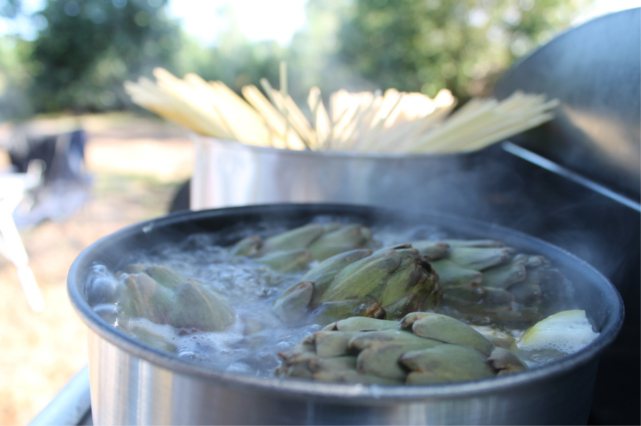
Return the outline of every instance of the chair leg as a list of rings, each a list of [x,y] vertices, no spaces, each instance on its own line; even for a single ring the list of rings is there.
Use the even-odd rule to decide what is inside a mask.
[[[0,243],[3,243],[0,249],[3,253],[14,265],[17,271],[19,281],[26,298],[29,305],[34,311],[39,312],[44,309],[44,301],[43,297],[32,270],[29,265],[28,256],[10,210],[0,207]]]

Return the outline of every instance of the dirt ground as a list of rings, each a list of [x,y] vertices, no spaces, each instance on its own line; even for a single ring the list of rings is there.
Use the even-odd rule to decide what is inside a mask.
[[[81,117],[81,124],[87,130],[86,165],[92,180],[88,199],[81,207],[65,218],[46,222],[19,230],[30,257],[30,264],[45,298],[45,310],[39,313],[33,312],[26,303],[13,265],[0,256],[0,340],[2,347],[0,354],[0,425],[26,425],[50,400],[73,375],[87,363],[86,329],[68,301],[66,286],[66,276],[69,266],[81,250],[99,238],[130,224],[165,214],[178,185],[190,176],[193,162],[192,144],[181,130],[147,119],[141,119],[126,115]],[[46,131],[70,124],[58,119],[40,123]],[[0,139],[7,139],[9,132],[6,127],[0,129]]]

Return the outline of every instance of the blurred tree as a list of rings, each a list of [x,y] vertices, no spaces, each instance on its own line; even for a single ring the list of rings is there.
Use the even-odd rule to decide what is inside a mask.
[[[43,10],[35,16],[42,21],[42,28],[33,44],[33,81],[31,97],[38,111],[58,111],[64,109],[76,111],[99,111],[120,108],[129,103],[122,87],[124,81],[148,73],[156,66],[172,67],[174,54],[179,49],[180,39],[178,26],[165,15],[166,0],[47,0]]]
[[[14,18],[20,14],[22,9],[22,0],[2,0],[0,3],[0,16],[8,18]]]
[[[271,82],[277,81],[279,64],[283,57],[285,50],[273,41],[251,42],[247,39],[236,25],[231,25],[228,30],[222,33],[215,45],[211,48],[209,68],[203,71],[203,76],[210,80],[218,80],[222,81],[234,90],[238,90],[243,86],[249,84],[259,84],[260,78],[266,78]]]
[[[28,59],[30,52],[30,44],[16,36],[13,32],[10,24],[22,16],[22,0],[0,0],[0,18],[5,18],[4,34],[0,38],[0,121],[11,119],[18,120],[28,117],[31,113],[31,106],[26,93],[31,80],[28,70]]]
[[[289,66],[290,80],[290,90],[296,98],[304,101],[310,86],[320,86],[326,94],[345,86],[352,87],[351,78],[356,75],[353,71],[348,69],[342,61],[337,60],[338,47],[341,43],[338,36],[341,23],[341,17],[349,16],[352,10],[352,5],[350,1],[331,1],[309,0],[306,5],[306,18],[307,22],[305,28],[294,35],[286,59]]]
[[[247,38],[240,28],[239,21],[236,15],[237,9],[228,5],[219,9],[218,13],[224,17],[225,29],[219,29],[220,34],[213,46],[206,47],[186,37],[179,55],[179,61],[176,71],[180,74],[187,72],[195,72],[207,80],[220,80],[236,91],[246,84],[259,84],[259,80],[264,77],[273,82],[277,80],[279,62],[284,58],[286,49],[272,41],[253,42]]]
[[[30,43],[13,36],[4,36],[0,38],[0,120],[13,119],[22,119],[28,117],[32,112],[31,105],[27,96],[25,95],[31,82],[30,75],[28,71],[28,60],[30,53]]]
[[[380,88],[394,87],[409,91],[422,91],[433,96],[441,87],[447,87],[458,97],[463,99],[486,92],[496,75],[509,66],[512,62],[568,25],[581,5],[587,4],[591,0],[568,0],[561,2],[554,0],[404,0],[344,0],[351,8],[345,8],[336,39],[339,44],[335,58],[362,79],[352,78],[351,83],[355,89],[372,84]],[[335,1],[310,0],[317,8],[328,2],[335,8]]]

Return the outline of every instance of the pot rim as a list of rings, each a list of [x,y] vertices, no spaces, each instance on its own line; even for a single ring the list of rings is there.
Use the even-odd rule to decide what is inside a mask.
[[[290,156],[296,158],[317,158],[323,161],[331,159],[336,160],[348,160],[352,161],[355,159],[361,160],[384,161],[396,160],[425,161],[425,160],[436,161],[447,159],[474,157],[480,153],[491,149],[496,145],[500,145],[507,140],[493,144],[487,147],[473,151],[433,153],[423,153],[417,152],[413,153],[389,152],[355,151],[331,150],[296,150],[292,149],[268,147],[248,144],[232,140],[200,135],[192,132],[191,139],[198,143],[199,142],[219,144],[227,149],[233,149],[239,151],[253,151],[265,155]]]
[[[68,293],[74,307],[89,328],[107,341],[133,355],[162,368],[209,381],[217,381],[221,386],[248,387],[256,391],[275,392],[297,398],[318,398],[367,402],[423,400],[429,398],[452,398],[487,392],[507,391],[511,388],[523,386],[565,374],[597,359],[598,355],[615,339],[623,323],[624,309],[622,298],[614,286],[596,269],[581,259],[554,245],[517,231],[496,225],[490,225],[491,231],[503,231],[516,238],[524,238],[571,259],[577,265],[603,282],[604,290],[613,306],[597,338],[587,346],[578,352],[548,364],[528,369],[522,372],[481,380],[439,384],[425,386],[348,384],[316,382],[295,378],[261,377],[213,370],[202,363],[180,359],[167,353],[140,344],[137,340],[105,322],[93,310],[81,294],[80,285],[81,272],[92,263],[91,258],[94,252],[117,241],[139,233],[150,233],[157,228],[185,222],[189,220],[230,216],[244,213],[273,211],[297,213],[336,214],[343,208],[353,214],[358,212],[375,215],[386,214],[399,215],[390,209],[363,205],[328,203],[279,203],[178,212],[128,226],[101,238],[83,250],[71,265],[68,275]],[[416,217],[445,217],[428,212],[420,213]],[[473,220],[455,218],[469,224],[489,224]]]

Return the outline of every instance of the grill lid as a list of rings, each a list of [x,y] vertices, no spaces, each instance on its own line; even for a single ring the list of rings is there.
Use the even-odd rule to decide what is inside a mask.
[[[641,161],[640,100],[640,35],[641,9],[636,8],[604,16],[567,31],[540,48],[509,70],[497,84],[495,91],[496,97],[503,98],[517,90],[544,94],[561,102],[553,121],[513,139],[519,146],[568,170],[633,200],[638,205],[640,198]]]

